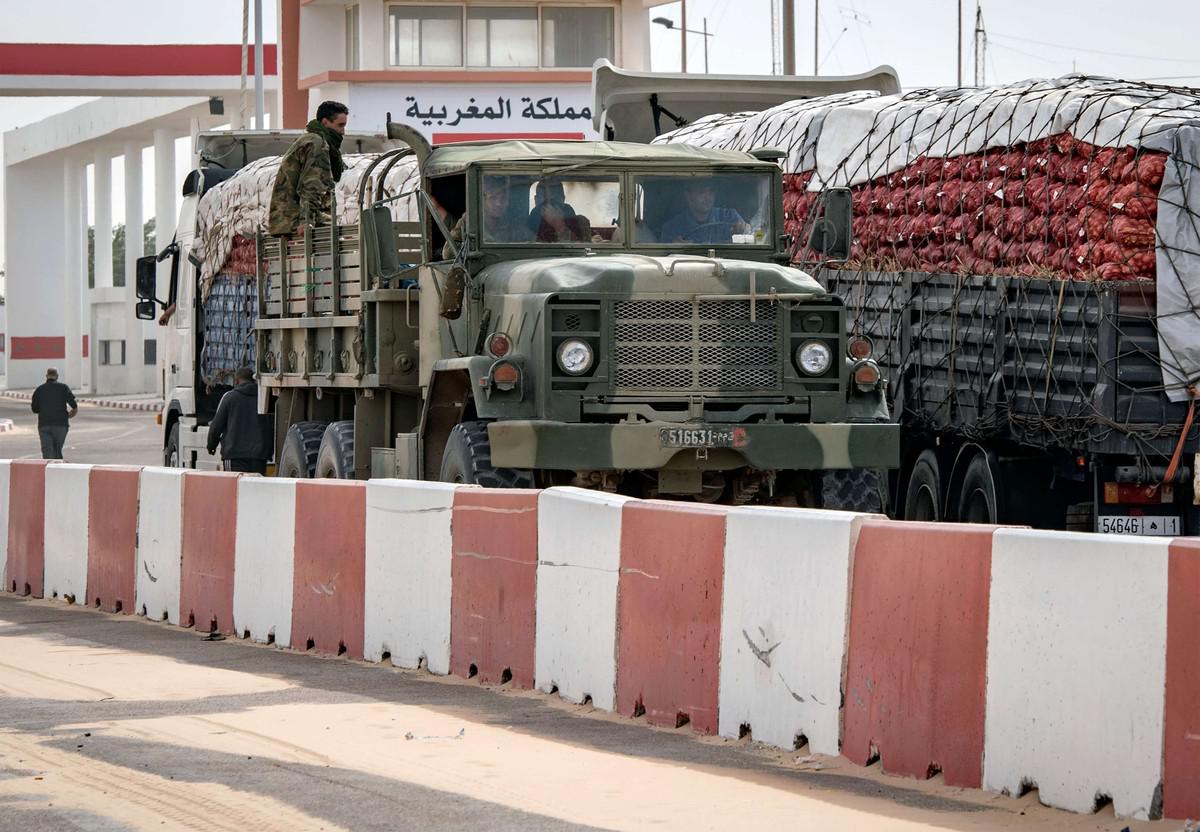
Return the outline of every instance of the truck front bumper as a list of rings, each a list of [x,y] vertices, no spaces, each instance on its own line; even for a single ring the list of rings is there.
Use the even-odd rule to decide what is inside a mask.
[[[492,462],[496,467],[527,469],[593,470],[728,469],[745,466],[763,470],[811,470],[865,468],[891,469],[899,466],[899,425],[887,423],[865,424],[761,424],[739,425],[699,423],[650,422],[631,424],[585,424],[530,420],[491,422],[488,427]]]

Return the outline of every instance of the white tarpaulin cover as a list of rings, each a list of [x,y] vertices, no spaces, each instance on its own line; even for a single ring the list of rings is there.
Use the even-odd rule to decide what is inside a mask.
[[[951,157],[1024,143],[1064,132],[1096,146],[1124,146],[1166,152],[1168,159],[1159,193],[1155,243],[1159,348],[1167,394],[1172,401],[1188,400],[1187,386],[1200,380],[1200,91],[1074,76],[977,89],[927,89],[889,97],[865,92],[794,101],[760,112],[709,116],[654,140],[659,143],[677,142],[738,150],[769,146],[786,150],[785,174],[814,173],[808,189],[857,185],[899,170],[922,157]]]

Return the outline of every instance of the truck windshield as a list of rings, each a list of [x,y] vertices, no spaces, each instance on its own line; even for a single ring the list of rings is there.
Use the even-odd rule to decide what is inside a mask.
[[[615,245],[614,234],[617,228],[621,202],[620,176],[605,174],[574,174],[550,177],[486,174],[482,180],[483,241],[490,244],[603,245]]]
[[[759,246],[771,244],[772,215],[771,176],[765,172],[677,175],[643,175],[634,178],[634,245],[736,245]]]

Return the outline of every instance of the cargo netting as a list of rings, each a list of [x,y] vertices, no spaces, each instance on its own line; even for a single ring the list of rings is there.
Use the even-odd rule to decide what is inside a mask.
[[[847,299],[850,329],[873,337],[891,366],[892,391],[907,421],[981,437],[1006,434],[1027,444],[1073,448],[1135,448],[1149,459],[1173,451],[1200,369],[1200,90],[1072,76],[978,89],[925,89],[890,97],[862,92],[795,101],[761,112],[709,116],[655,140],[743,150],[765,147],[783,149],[785,226],[797,242],[794,261],[812,266],[815,256],[804,247],[824,187],[847,186],[853,193],[855,242],[850,261],[822,274],[831,289]]]
[[[255,239],[236,236],[223,272],[213,277],[202,309],[202,325],[204,337],[200,358],[201,378],[207,386],[233,385],[236,369],[245,366],[254,367],[256,354],[255,321],[257,316],[256,249]]]

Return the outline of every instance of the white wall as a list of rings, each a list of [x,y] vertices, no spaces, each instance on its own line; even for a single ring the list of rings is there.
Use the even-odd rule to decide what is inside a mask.
[[[322,72],[345,70],[345,9],[343,5],[327,6],[309,4],[300,7],[300,32],[298,76],[302,79]],[[366,64],[364,55],[363,68],[375,68]]]

